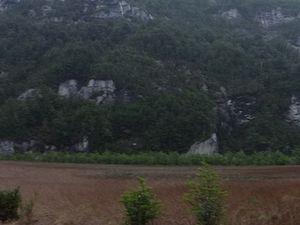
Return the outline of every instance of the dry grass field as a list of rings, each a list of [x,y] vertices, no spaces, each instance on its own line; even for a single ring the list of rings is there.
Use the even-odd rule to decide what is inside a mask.
[[[160,225],[191,225],[193,221],[189,209],[183,200],[183,194],[187,191],[186,180],[195,173],[197,167],[155,167],[88,165],[56,164],[12,162],[0,162],[0,189],[14,188],[20,186],[22,194],[27,199],[31,199],[36,192],[37,197],[35,202],[34,215],[36,225],[120,225],[122,220],[122,206],[119,202],[121,194],[137,185],[136,177],[144,176],[162,202],[162,214],[160,219],[154,223]],[[215,167],[224,177],[224,187],[228,191],[227,220],[227,225],[300,225],[300,167]]]

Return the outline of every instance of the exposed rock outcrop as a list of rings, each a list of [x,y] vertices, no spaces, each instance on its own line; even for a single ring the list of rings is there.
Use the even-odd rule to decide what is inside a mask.
[[[14,153],[15,151],[14,146],[14,142],[8,141],[1,141],[0,144],[0,154],[5,155],[9,155]]]
[[[14,143],[14,147],[15,151],[20,152],[25,152],[33,150],[43,150],[41,149],[45,147],[39,142],[35,140],[31,140],[29,141],[24,141],[20,143],[19,141],[19,143],[13,142]]]
[[[59,86],[58,95],[64,97],[68,98],[72,96],[77,94],[78,90],[78,83],[77,81],[72,79],[60,84]]]
[[[21,152],[23,153],[31,151],[55,151],[59,150],[61,151],[82,152],[87,152],[89,149],[89,142],[88,137],[84,136],[81,141],[73,145],[69,146],[61,146],[58,148],[54,145],[48,144],[48,145],[40,141],[32,140],[20,142],[16,142],[8,140],[2,141],[0,141],[0,155],[8,155],[12,154],[16,152]]]
[[[216,93],[215,98],[216,96],[217,108],[217,112],[221,120],[223,125],[227,124],[226,126],[228,130],[229,129],[228,124],[236,123],[234,124],[236,125],[243,125],[248,123],[255,119],[256,105],[256,98],[253,96],[241,96],[235,97],[232,99],[228,97],[226,92],[227,92],[225,88],[221,87],[219,92]]]
[[[78,143],[73,146],[72,147],[74,151],[79,152],[84,152],[88,151],[89,147],[89,142],[88,137],[83,137],[82,141]]]
[[[275,9],[273,9],[270,11],[261,12],[256,15],[255,20],[260,23],[260,25],[264,27],[264,28],[268,28],[272,26],[281,24],[289,22],[295,19],[296,19],[296,17],[288,16],[283,14],[282,9],[279,7]]]
[[[4,11],[16,4],[20,2],[22,0],[0,0],[0,12],[3,11]]]
[[[39,90],[37,89],[36,89],[32,88],[34,89],[29,89],[27,90],[18,97],[18,100],[23,101],[34,98],[41,97],[41,94]]]
[[[97,10],[95,14],[93,14],[93,17],[98,18],[103,18],[101,19],[109,18],[126,17],[124,16],[130,17],[134,17],[139,18],[143,20],[149,20],[154,18],[149,14],[137,7],[132,7],[127,1],[121,0],[112,0],[110,1],[100,0],[97,5],[96,8]],[[88,8],[86,8],[86,11],[88,11]]]
[[[190,150],[189,150],[188,154],[206,154],[210,155],[216,153],[217,153],[218,149],[218,143],[217,136],[214,132],[214,134],[212,134],[211,138],[203,142],[197,142],[191,146]]]
[[[300,52],[300,36],[299,36],[295,39],[297,40],[288,40],[288,46],[289,46],[293,49],[299,52]]]
[[[89,81],[87,86],[82,87],[79,92],[79,96],[80,95],[85,99],[89,99],[93,97],[93,95],[101,93],[113,93],[115,90],[115,86],[113,81],[111,80],[95,80],[93,79]]]
[[[142,20],[152,20],[153,18],[150,14],[143,10],[137,7],[133,6],[128,2],[124,0],[85,0],[78,3],[78,10],[75,15],[76,20],[83,20],[89,18],[107,19],[109,18],[132,17],[138,18]],[[68,5],[68,2],[64,0],[51,0],[47,2],[38,9],[28,9],[28,14],[32,17],[40,16],[48,19],[55,22],[60,22],[67,18],[63,17],[66,15],[60,15],[56,7],[58,6],[67,9]],[[12,7],[22,0],[0,0],[0,12],[8,9]]]
[[[226,11],[221,14],[222,17],[226,19],[231,21],[241,19],[242,17],[238,10],[236,9],[231,9],[227,11]]]
[[[78,86],[78,82],[75,80],[69,80],[59,85],[58,95],[64,97],[68,98],[72,96],[77,96],[82,98],[86,100],[90,100],[95,101],[97,105],[104,104],[108,104],[113,102],[114,100],[115,85],[113,81],[111,80],[95,80],[93,79],[89,81],[87,86],[82,86],[79,91]]]
[[[300,126],[300,102],[296,96],[292,96],[291,99],[291,105],[290,105],[287,117],[288,121],[293,123],[297,125],[298,126]]]
[[[230,106],[232,113],[236,118],[238,125],[242,125],[246,124],[250,122],[256,118],[256,111],[255,107],[256,105],[256,101],[255,97],[249,97],[241,96],[237,98],[236,97],[235,101],[230,100],[228,103]]]
[[[33,150],[43,150],[45,146],[40,143],[37,141],[33,140],[20,142],[16,142],[8,140],[4,141],[0,141],[0,154],[8,155],[12,154],[16,152],[23,152],[21,153],[27,152]]]

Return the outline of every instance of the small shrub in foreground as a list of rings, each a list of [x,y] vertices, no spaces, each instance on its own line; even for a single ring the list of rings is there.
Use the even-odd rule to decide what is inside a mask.
[[[126,216],[125,225],[145,225],[157,218],[160,212],[160,203],[155,197],[150,188],[146,184],[144,178],[139,179],[140,184],[137,190],[125,193],[122,197],[121,201],[125,207]]]
[[[0,220],[1,222],[5,222],[18,219],[19,217],[18,211],[21,205],[21,196],[19,190],[20,189],[16,189],[12,191],[1,191],[0,194]]]
[[[192,210],[195,216],[197,221],[197,225],[221,225],[223,221],[224,217],[225,201],[226,193],[222,190],[221,185],[221,179],[217,173],[213,170],[207,166],[203,166],[199,171],[194,179],[191,179],[188,184],[190,192],[186,195],[188,203],[192,206]]]

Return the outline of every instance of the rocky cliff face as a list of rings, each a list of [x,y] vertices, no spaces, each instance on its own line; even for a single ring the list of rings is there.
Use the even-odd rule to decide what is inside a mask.
[[[140,19],[144,21],[154,19],[151,15],[145,11],[135,6],[131,5],[128,1],[122,0],[84,0],[77,2],[76,10],[72,12],[72,18],[68,18],[68,16],[60,12],[62,8],[68,9],[72,9],[72,0],[41,0],[39,4],[33,5],[25,5],[24,11],[32,18],[44,18],[51,21],[55,22],[59,22],[70,19],[80,20],[93,19],[101,19],[118,18],[125,17],[129,18],[132,17]],[[11,9],[12,10],[16,7],[21,3],[26,2],[26,0],[0,0],[0,13]]]
[[[184,143],[186,152],[190,147],[190,153],[208,154],[225,149],[234,150],[259,146],[263,149],[276,141],[278,134],[274,135],[267,129],[278,123],[278,130],[285,128],[285,132],[300,125],[300,104],[299,95],[293,96],[290,104],[287,99],[294,93],[299,93],[298,83],[299,62],[297,54],[300,48],[300,38],[298,8],[283,4],[269,4],[267,0],[263,4],[250,0],[241,1],[198,0],[188,0],[183,3],[178,0],[150,1],[116,0],[0,0],[0,21],[1,29],[5,30],[0,36],[0,87],[0,101],[8,113],[2,115],[0,110],[0,122],[10,118],[14,122],[14,118],[9,117],[12,109],[19,109],[17,105],[26,105],[20,111],[22,126],[32,125],[26,138],[20,138],[21,134],[14,138],[14,130],[9,136],[2,132],[0,147],[0,152],[27,151],[35,148],[50,151],[60,148],[64,150],[85,151],[93,143],[105,146],[105,138],[121,149],[123,142],[137,143],[136,149],[147,144],[143,138],[153,141],[149,148],[160,146],[164,148],[173,147],[174,136],[168,137],[171,129],[177,136],[187,136],[178,140]],[[85,104],[97,111],[108,110],[103,117],[106,122],[97,121],[98,127],[88,124],[93,130],[83,127],[79,137],[67,129],[71,141],[61,147],[57,143],[62,141],[56,137],[52,139],[51,119],[59,117],[58,129],[66,124],[72,113],[64,113],[72,102],[80,107]],[[31,118],[23,123],[23,115],[33,114],[31,108],[39,115],[39,110],[27,105],[27,101],[42,97],[43,90],[39,85],[46,87],[55,103],[49,121],[37,121]],[[109,124],[102,137],[92,137],[91,133],[97,133],[105,123]],[[44,140],[48,145],[36,140],[43,135],[47,136]],[[169,105],[173,107],[174,115],[169,115]],[[153,22],[144,23],[153,19],[150,12],[158,19]],[[163,135],[155,135],[157,131],[165,129]],[[282,149],[284,141],[280,140],[278,149]],[[77,97],[84,101],[67,101]],[[35,134],[44,128],[44,133],[40,136]],[[168,142],[168,146],[160,145],[159,141]],[[5,105],[8,98],[16,101]],[[200,112],[192,119],[188,115]],[[195,126],[198,130],[196,136],[193,136]],[[186,108],[188,112],[184,115],[180,115]],[[255,146],[250,145],[257,140],[259,143]],[[202,101],[197,101],[193,96],[197,96]],[[111,116],[120,109],[121,113]],[[201,131],[201,126],[208,130]],[[140,134],[148,128],[147,133]],[[64,136],[58,132],[57,136]],[[212,132],[211,138],[207,139]]]
[[[286,14],[281,7],[277,7],[270,10],[262,9],[257,11],[255,14],[246,16],[241,13],[240,13],[239,9],[235,8],[230,9],[226,11],[224,11],[220,13],[221,17],[229,21],[237,21],[246,20],[246,18],[252,20],[249,22],[256,22],[262,27],[266,29],[270,28],[274,26],[283,24],[291,22],[297,19],[299,19],[299,15],[295,16]]]
[[[255,20],[260,23],[260,25],[266,28],[268,28],[272,26],[286,23],[290,22],[296,19],[298,17],[296,17],[285,15],[280,7],[273,9],[270,11],[265,11],[257,13]]]

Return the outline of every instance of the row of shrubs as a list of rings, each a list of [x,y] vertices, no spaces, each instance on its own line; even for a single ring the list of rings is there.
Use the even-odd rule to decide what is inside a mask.
[[[188,184],[190,191],[185,196],[186,203],[189,203],[194,214],[197,225],[221,225],[224,219],[226,192],[221,189],[221,179],[217,173],[206,165],[196,174],[194,178],[189,180]],[[121,202],[125,207],[124,225],[142,225],[153,224],[153,221],[159,217],[161,213],[161,205],[159,200],[154,194],[143,178],[139,178],[140,183],[138,188],[122,195]],[[22,218],[26,218],[24,221],[19,221],[21,225],[28,225],[33,224],[32,214],[33,204],[33,200],[23,208],[21,195],[18,189],[11,191],[0,191],[0,221],[4,223]]]
[[[248,155],[243,152],[232,153],[230,152],[224,154],[204,155],[195,155],[181,154],[174,152],[167,153],[159,152],[127,153],[105,152],[83,153],[54,152],[44,153],[33,153],[6,155],[0,155],[0,160],[32,161],[43,162],[75,163],[100,164],[120,164],[143,165],[180,165],[184,166],[189,165],[201,165],[205,163],[212,165],[233,165],[240,166],[255,165],[259,166],[268,165],[300,165],[300,151],[296,151],[289,154],[285,154],[281,152],[259,152]]]

